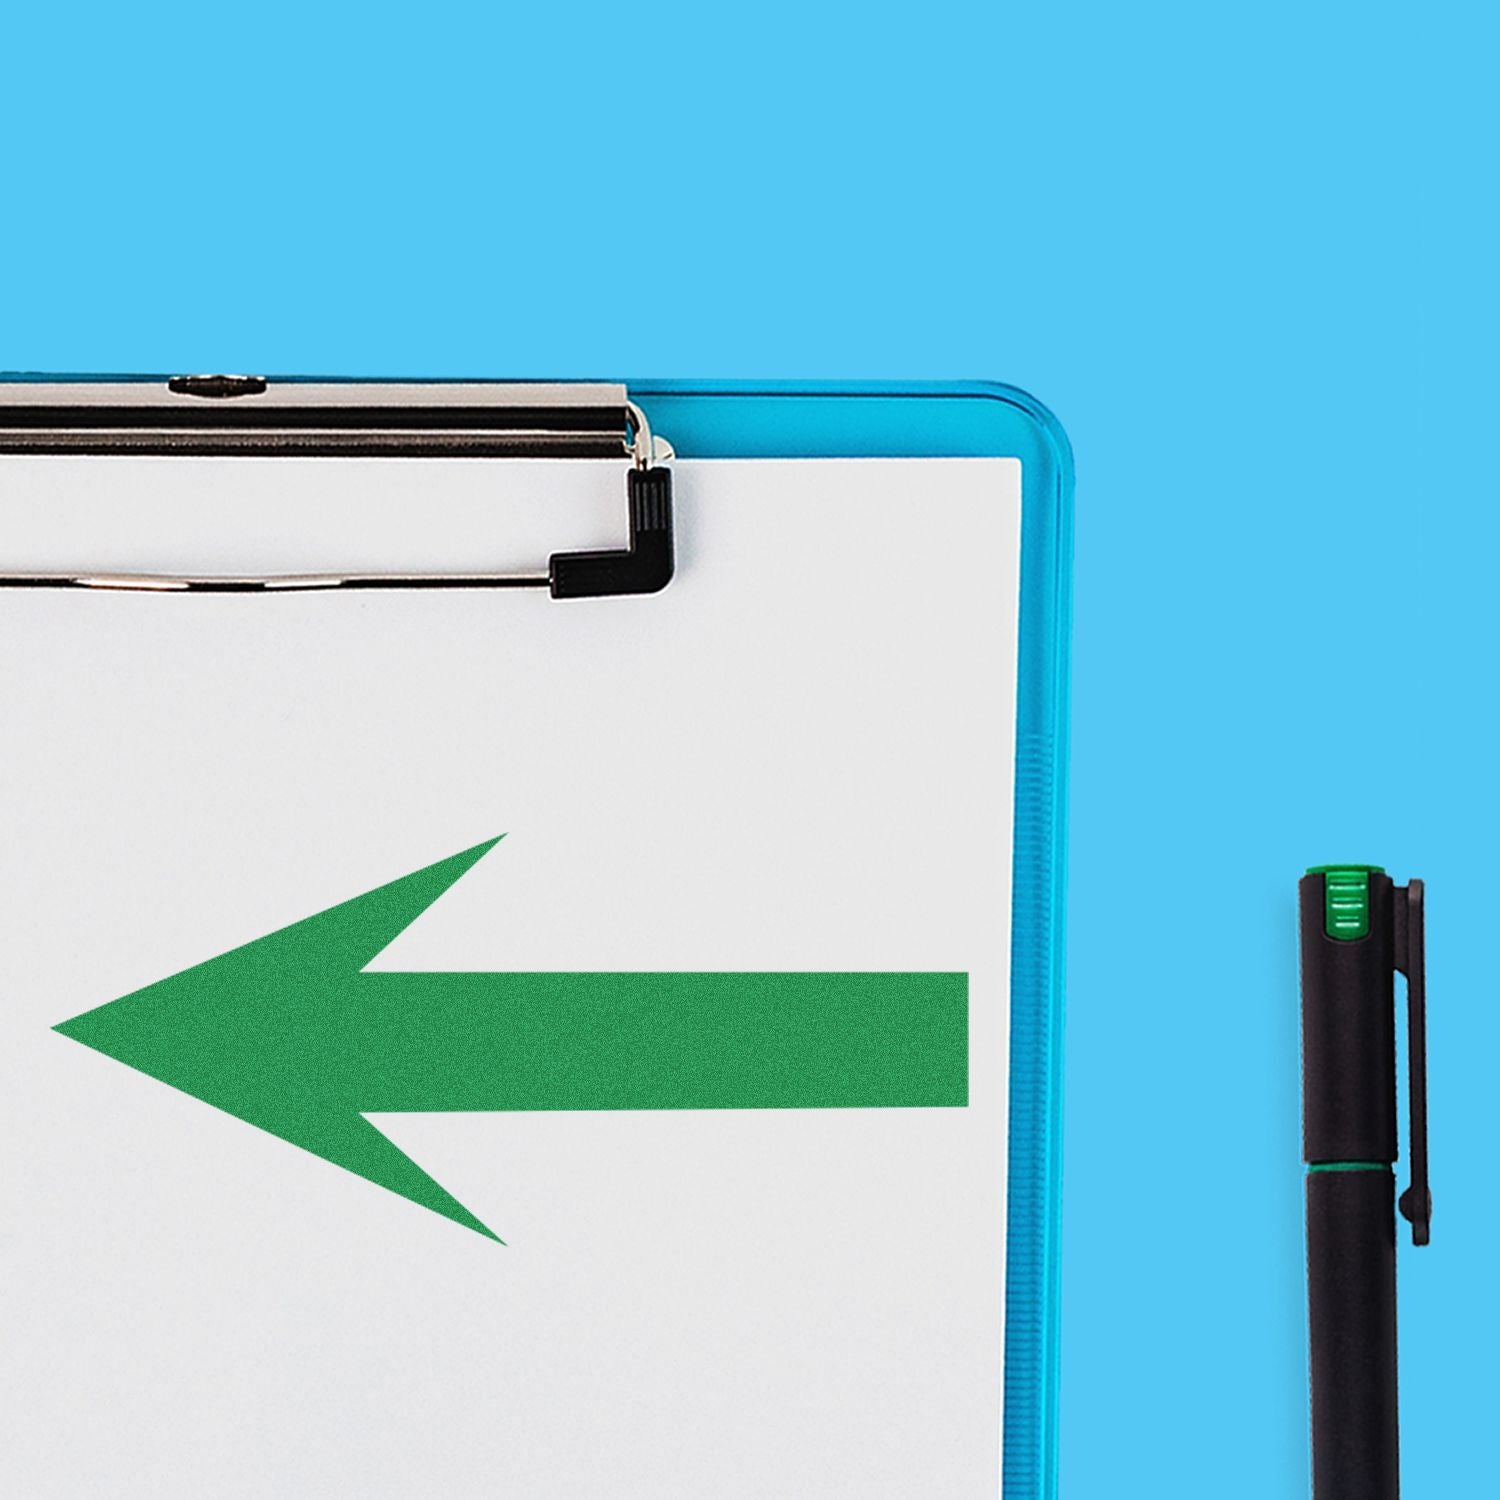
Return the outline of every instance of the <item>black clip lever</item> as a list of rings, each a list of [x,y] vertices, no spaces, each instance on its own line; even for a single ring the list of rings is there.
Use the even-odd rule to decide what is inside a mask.
[[[1414,1245],[1429,1244],[1432,1203],[1428,1177],[1428,1116],[1426,1044],[1424,882],[1413,878],[1405,888],[1397,888],[1398,899],[1394,909],[1394,941],[1397,969],[1406,976],[1408,991],[1408,1066],[1409,1080],[1411,1184],[1399,1199],[1399,1212],[1412,1224]]]
[[[664,467],[633,467],[627,475],[629,542],[625,550],[591,551],[553,554],[549,560],[548,579],[551,596],[557,599],[657,593],[671,581],[674,571],[674,551],[671,471]]]

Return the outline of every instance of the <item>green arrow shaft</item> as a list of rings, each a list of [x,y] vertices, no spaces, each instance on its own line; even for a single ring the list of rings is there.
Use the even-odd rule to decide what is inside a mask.
[[[963,1106],[967,1099],[967,976],[958,973],[760,973],[413,974],[377,973],[360,975],[333,1004],[320,1007],[318,1036],[301,1038],[321,1052],[324,1079],[338,1078],[337,1092],[363,1111],[464,1110],[635,1110]]]

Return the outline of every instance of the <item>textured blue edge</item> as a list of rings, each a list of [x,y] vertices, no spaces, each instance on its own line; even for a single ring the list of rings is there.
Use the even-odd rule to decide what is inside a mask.
[[[1051,412],[1019,389],[979,382],[903,384],[814,384],[632,380],[625,383],[654,426],[684,458],[1014,456],[1022,461],[1022,556],[1018,667],[1012,949],[1012,999],[1002,1487],[1003,1500],[1056,1500],[1057,1431],[1066,782],[1068,739],[1068,643],[1071,623],[1072,455],[1066,436]]]

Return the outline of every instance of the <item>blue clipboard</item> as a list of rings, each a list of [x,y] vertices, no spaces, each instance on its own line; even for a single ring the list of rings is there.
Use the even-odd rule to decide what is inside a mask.
[[[990,384],[861,385],[729,384],[643,380],[605,388],[587,411],[578,405],[578,388],[560,392],[546,437],[562,456],[634,454],[638,467],[629,474],[631,551],[553,553],[547,573],[464,576],[424,573],[352,580],[383,587],[548,587],[559,598],[559,563],[613,580],[635,553],[636,529],[659,530],[650,430],[667,435],[680,459],[1006,458],[1020,461],[1020,524],[1009,1023],[1008,1155],[1006,1196],[1001,1490],[1006,1500],[1052,1500],[1056,1493],[1060,1111],[1065,793],[1072,466],[1067,440],[1052,415],[1021,391]],[[70,421],[58,420],[61,386],[10,386],[10,422],[0,437],[4,451],[130,451],[144,439],[176,452],[190,435],[195,451],[234,451],[240,443],[230,420],[178,422],[174,401],[218,413],[226,402],[267,392],[259,377],[181,377],[169,382],[74,382]],[[0,575],[9,586],[245,592],[286,585],[284,579],[49,572]],[[410,428],[386,421],[400,406],[370,407],[378,420],[337,435],[359,453],[393,442],[396,453],[430,441],[422,403],[447,411],[452,388],[405,388],[386,399],[410,404]],[[365,389],[319,386],[300,426],[295,390],[260,421],[273,444],[322,448],[340,399],[352,389],[363,404],[377,400]],[[533,384],[508,406],[509,427],[487,410],[485,425],[441,438],[457,448],[472,447],[476,430],[502,451],[539,442],[532,431],[553,393]],[[671,578],[670,493],[667,489],[665,575],[619,592],[650,592]],[[636,415],[630,449],[622,451],[621,400],[627,389]],[[293,581],[316,590],[348,586],[351,578],[313,574]],[[80,641],[92,641],[84,614],[74,613]],[[976,1344],[976,1360],[987,1358],[987,1335]],[[1006,540],[1008,569],[1014,562],[1012,530]],[[996,783],[995,808],[1004,806],[1003,783]],[[989,1096],[993,1112],[1004,1098],[998,1090]],[[996,1243],[998,1206],[987,1244]]]
[[[1022,554],[1017,702],[1010,1125],[1006,1287],[1003,1494],[1006,1500],[1049,1500],[1056,1494],[1061,1115],[1068,654],[1070,612],[1073,466],[1069,443],[1057,419],[1035,399],[1014,388],[992,383],[830,384],[632,381],[628,385],[657,429],[670,433],[679,457],[694,458],[1016,457],[1022,464]]]

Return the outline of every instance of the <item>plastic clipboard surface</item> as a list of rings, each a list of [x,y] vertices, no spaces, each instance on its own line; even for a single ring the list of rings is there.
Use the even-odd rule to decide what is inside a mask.
[[[1026,395],[1004,387],[975,384],[888,386],[719,385],[631,381],[629,391],[683,458],[867,458],[1006,457],[1021,460],[1021,558],[1016,710],[1005,1302],[1002,1491],[1007,1500],[1051,1500],[1055,1496],[1063,850],[1071,463],[1065,438],[1050,415]]]
[[[1070,612],[1072,459],[1067,439],[1055,418],[1029,395],[1001,384],[976,383],[824,385],[631,381],[628,389],[682,458],[1016,457],[1022,464],[1022,551],[1016,734],[1011,1067],[1007,1214],[1002,1489],[1005,1500],[1052,1500],[1056,1493],[1062,1009],[1068,637]]]

